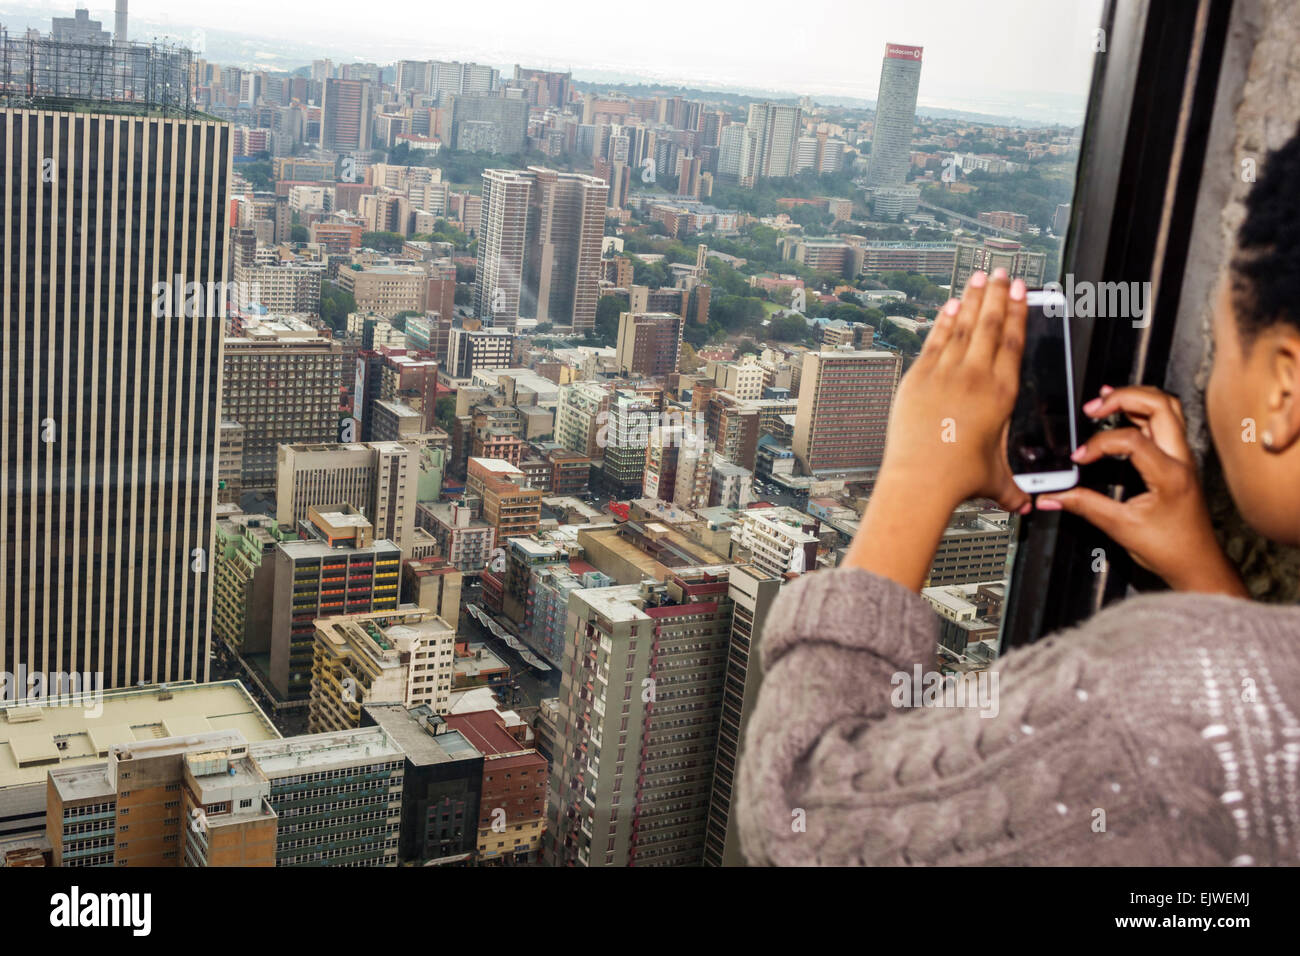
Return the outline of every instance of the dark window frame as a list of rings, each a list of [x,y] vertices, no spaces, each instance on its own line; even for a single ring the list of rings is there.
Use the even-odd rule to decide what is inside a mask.
[[[1173,339],[1200,180],[1232,10],[1232,0],[1106,0],[1100,27],[1105,31],[1106,51],[1096,56],[1061,272],[1083,282],[1152,282],[1146,328],[1135,328],[1130,320],[1079,318],[1071,323],[1079,404],[1095,396],[1103,384],[1163,384]],[[1120,546],[1082,519],[1063,513],[1036,512],[1020,521],[1002,637],[1002,653],[1078,623],[1128,592],[1130,585],[1151,583]],[[1122,499],[1141,492],[1142,482],[1130,464],[1115,462],[1083,469],[1080,484]],[[1078,412],[1081,442],[1097,429]],[[1097,549],[1104,551],[1105,569],[1093,571]]]

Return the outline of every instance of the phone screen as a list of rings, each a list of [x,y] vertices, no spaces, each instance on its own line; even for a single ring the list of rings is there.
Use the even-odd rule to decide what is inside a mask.
[[[1050,293],[1030,293],[1019,394],[1013,411],[1008,438],[1008,459],[1013,474],[1061,473],[1076,471],[1070,458],[1075,442],[1073,418],[1072,372],[1068,339],[1069,327],[1064,295]],[[1045,310],[1044,301],[1050,301],[1052,307]]]

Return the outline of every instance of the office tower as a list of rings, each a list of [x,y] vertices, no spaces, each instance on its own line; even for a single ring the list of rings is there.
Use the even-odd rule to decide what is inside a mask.
[[[369,82],[361,79],[324,79],[322,88],[320,131],[320,145],[322,149],[340,152],[355,152],[369,150],[371,143],[372,90]]]
[[[1008,575],[1007,562],[1011,539],[1011,532],[1008,513],[994,507],[969,502],[960,506],[953,514],[937,548],[925,586],[961,585],[1002,580]]]
[[[373,539],[370,525],[353,509],[342,505],[333,509],[311,508],[308,519],[298,525],[306,539],[280,541],[275,547],[270,646],[270,680],[276,692],[284,699],[299,700],[308,698],[314,657],[315,623],[318,617],[397,610],[401,553],[393,542]]]
[[[508,327],[504,329],[491,329],[469,330],[461,328],[451,328],[448,349],[447,375],[454,379],[470,379],[479,369],[508,368],[513,364],[514,335]]]
[[[363,444],[286,444],[278,446],[276,491],[277,521],[282,528],[292,529],[309,516],[310,508],[340,502],[349,503],[370,521],[375,538],[392,541],[407,555],[414,538],[418,474],[417,450],[401,443],[380,441]]]
[[[607,413],[611,394],[610,388],[593,383],[578,382],[560,386],[554,433],[556,441],[564,447],[594,460],[601,456],[603,447],[598,440],[603,422],[602,413]]]
[[[366,704],[362,710],[362,727],[379,726],[395,740],[404,753],[399,859],[403,862],[424,863],[458,863],[472,860],[477,847],[480,807],[485,765],[484,755],[459,731],[449,727],[443,718],[424,707],[409,708],[397,703]]]
[[[474,300],[475,315],[487,326],[508,331],[513,330],[520,315],[529,207],[532,179],[528,174],[510,170],[488,169],[482,173],[481,214]]]
[[[506,537],[534,534],[540,527],[542,490],[527,487],[521,470],[502,459],[470,457],[467,466],[466,493],[479,499],[482,504],[482,518],[494,531],[496,540],[503,543]]]
[[[720,177],[737,183],[744,188],[752,188],[756,182],[759,154],[758,131],[742,124],[734,123],[722,128],[717,170]]]
[[[115,19],[114,40],[118,43],[125,43],[128,39],[128,0],[116,0],[115,7]]]
[[[608,187],[604,181],[591,176],[530,167],[535,182],[529,198],[529,214],[525,268],[525,306],[534,306],[531,313],[538,321],[571,327],[576,334],[594,329],[599,290],[600,260]]]
[[[754,133],[756,146],[755,173],[758,178],[786,178],[794,176],[797,171],[798,139],[802,126],[802,110],[796,106],[782,105],[768,102],[750,104],[746,127]]]
[[[485,567],[496,542],[496,528],[481,518],[479,513],[480,503],[476,501],[471,504],[463,501],[452,501],[418,506],[418,524],[432,533],[437,541],[440,553],[452,566],[464,573],[477,574]]]
[[[677,371],[684,321],[680,315],[660,312],[649,313],[623,312],[620,317],[617,341],[617,361],[619,374],[651,378],[663,378]]]
[[[381,727],[374,726],[249,744],[249,756],[270,784],[269,802],[277,817],[275,865],[280,867],[331,866],[397,866],[405,754]]]
[[[108,44],[113,37],[103,29],[101,21],[89,19],[89,12],[85,9],[76,9],[73,17],[52,17],[51,22],[51,37],[60,43],[77,44]]]
[[[959,237],[956,242],[954,261],[949,282],[954,290],[963,289],[971,274],[980,270],[990,273],[996,268],[1005,268],[1011,278],[1022,278],[1029,288],[1039,288],[1045,283],[1046,253],[1030,251],[1015,239]]]
[[[737,565],[728,574],[728,597],[734,603],[721,715],[703,858],[705,866],[744,866],[745,862],[740,848],[737,824],[732,813],[741,746],[761,683],[760,644],[762,631],[771,605],[779,593],[784,579],[752,565]]]
[[[676,486],[678,463],[681,447],[684,442],[685,430],[679,425],[669,426],[656,426],[649,429],[642,485],[642,492],[645,497],[672,501]]]
[[[593,329],[599,290],[601,245],[608,188],[604,181],[588,175],[530,167],[527,171],[485,170],[483,174],[481,221],[475,295],[475,313],[485,324],[512,330],[520,316],[572,328],[575,333]]]
[[[239,513],[218,517],[215,530],[213,567],[214,583],[214,636],[241,654],[267,653],[269,641],[274,578],[273,556],[276,544],[285,537],[272,519],[260,514],[251,515]]]
[[[711,475],[714,462],[714,455],[707,441],[702,439],[691,430],[685,429],[683,433],[683,441],[678,450],[676,475],[671,500],[677,506],[692,510],[708,506],[711,489]]]
[[[184,736],[117,744],[107,747],[107,764],[101,769],[60,769],[49,771],[45,830],[52,848],[55,866],[275,866],[277,817],[270,803],[270,784],[248,754],[248,743],[239,730],[205,730]]]
[[[548,859],[553,865],[606,866],[653,865],[698,865],[702,862],[732,623],[732,604],[725,567],[675,569],[665,581],[574,591],[569,597],[567,641],[559,698],[558,736],[550,784]]]
[[[219,426],[218,469],[218,503],[238,503],[242,494],[243,434],[243,426],[236,422],[224,419]]]
[[[749,553],[749,562],[764,574],[782,578],[788,574],[798,574],[815,569],[819,540],[814,530],[817,526],[817,520],[806,514],[791,508],[778,507],[749,510],[738,515],[731,532],[734,545]]]
[[[753,488],[753,474],[751,470],[715,455],[713,457],[710,479],[709,506],[737,509],[747,508],[754,499]]]
[[[804,358],[792,450],[804,474],[836,476],[867,476],[879,467],[883,453],[886,428],[901,369],[901,358],[897,353],[838,349],[833,351],[807,352]]]
[[[454,631],[458,628],[463,577],[463,573],[441,555],[441,548],[432,532],[420,529],[432,537],[438,550],[438,555],[407,560],[403,563],[401,597],[403,603],[412,604],[430,611],[442,618]]]
[[[484,757],[484,776],[481,790],[477,840],[477,861],[481,863],[524,863],[536,861],[544,832],[548,774],[548,763],[532,743],[532,732],[515,713],[503,714],[495,709],[449,715],[445,719],[447,727],[462,734]]]
[[[523,153],[525,149],[529,107],[527,100],[486,92],[456,93],[448,97],[451,116],[448,145],[457,150],[489,153],[512,156]]]
[[[871,188],[903,186],[911,166],[911,145],[922,60],[922,47],[887,44],[881,71],[871,149],[865,183]]]
[[[536,568],[531,577],[531,585],[535,591],[531,630],[525,634],[531,647],[552,666],[561,667],[567,640],[566,634],[568,598],[573,591],[614,586],[615,580],[583,563],[573,565],[552,565]]]
[[[409,706],[427,705],[433,713],[446,714],[450,708],[455,630],[445,621],[424,607],[402,607],[397,610],[332,616],[316,621],[309,715],[309,732],[349,729],[360,725],[362,703],[368,702],[399,702]]]
[[[659,423],[659,409],[654,402],[633,391],[621,389],[610,396],[606,422],[597,433],[597,445],[604,449],[602,468],[604,483],[610,494],[621,499],[639,497],[642,491],[648,439],[651,428]]]
[[[240,336],[225,339],[223,398],[223,416],[244,426],[242,483],[244,490],[271,490],[275,487],[279,445],[286,443],[329,443],[338,439],[340,426],[339,385],[342,375],[343,345],[337,340],[326,338],[312,328],[280,329],[278,323],[262,323]]]
[[[0,280],[5,305],[0,360],[0,490],[6,530],[0,552],[0,672],[99,672],[108,688],[167,680],[206,679],[211,622],[210,544],[217,489],[222,302],[218,293],[226,271],[229,126],[212,122],[144,115],[145,109],[123,105],[113,114],[0,109]],[[184,308],[173,308],[178,289]]]

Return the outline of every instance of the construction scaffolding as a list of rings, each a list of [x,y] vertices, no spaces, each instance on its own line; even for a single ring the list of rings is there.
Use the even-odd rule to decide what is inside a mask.
[[[192,89],[192,51],[182,46],[165,43],[109,42],[71,42],[29,31],[21,36],[12,36],[0,25],[0,106],[33,109],[103,109],[110,112],[114,106],[130,111],[189,116],[194,112]]]

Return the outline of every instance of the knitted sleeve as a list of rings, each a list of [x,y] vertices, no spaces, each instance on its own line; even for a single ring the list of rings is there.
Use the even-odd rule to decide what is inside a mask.
[[[1297,825],[1295,773],[1300,745],[1282,688],[1299,665],[1300,612],[1257,611],[1248,601],[1179,595],[1135,599],[1096,616],[1084,626],[1006,655],[958,693],[935,685],[935,614],[920,596],[860,569],[842,569],[809,574],[785,587],[760,638],[764,678],[746,730],[735,809],[743,852],[752,865],[1213,864],[1274,861],[1281,840],[1293,858]],[[1259,697],[1238,700],[1246,672]]]

